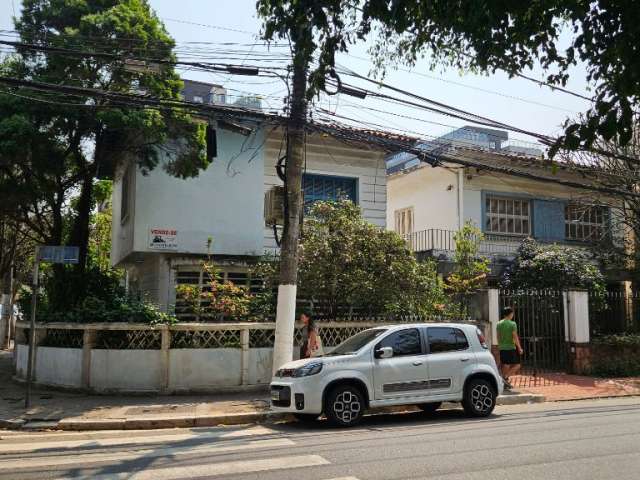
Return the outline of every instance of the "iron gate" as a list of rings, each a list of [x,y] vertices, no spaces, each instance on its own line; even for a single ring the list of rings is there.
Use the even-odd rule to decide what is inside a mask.
[[[565,335],[564,302],[562,292],[552,291],[500,291],[500,307],[512,306],[515,313],[514,319],[518,326],[518,331],[524,352],[522,359],[521,375],[537,377],[544,374],[565,372],[568,364],[568,353]]]

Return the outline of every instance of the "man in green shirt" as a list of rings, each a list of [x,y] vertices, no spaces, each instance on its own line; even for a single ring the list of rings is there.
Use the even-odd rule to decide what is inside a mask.
[[[517,374],[520,369],[520,357],[523,353],[523,351],[517,331],[517,324],[513,321],[514,315],[514,310],[510,307],[505,307],[502,311],[501,319],[497,325],[498,346],[500,354],[500,366],[502,375],[505,382],[505,389],[511,390],[512,386],[509,381],[510,377]]]

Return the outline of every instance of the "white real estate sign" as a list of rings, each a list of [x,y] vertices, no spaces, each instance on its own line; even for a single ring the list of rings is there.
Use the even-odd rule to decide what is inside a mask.
[[[176,229],[166,228],[156,228],[149,228],[149,235],[148,248],[155,250],[177,250],[178,246],[178,232]]]

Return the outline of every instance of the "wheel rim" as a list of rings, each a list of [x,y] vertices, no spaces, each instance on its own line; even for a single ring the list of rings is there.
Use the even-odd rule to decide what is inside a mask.
[[[344,391],[337,396],[333,405],[333,410],[336,417],[346,424],[350,423],[356,419],[360,414],[362,406],[357,395],[350,391]]]
[[[477,412],[484,413],[488,411],[492,408],[493,404],[493,399],[494,395],[490,388],[484,384],[480,384],[473,387],[471,393],[471,397],[472,403],[474,408]]]

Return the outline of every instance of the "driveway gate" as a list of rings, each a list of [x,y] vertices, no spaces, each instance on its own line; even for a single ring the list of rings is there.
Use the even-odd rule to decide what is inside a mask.
[[[565,333],[564,304],[562,292],[552,291],[500,291],[500,308],[511,306],[515,312],[515,317],[524,353],[522,360],[521,374],[536,377],[544,374],[565,372],[568,362],[568,354]]]

